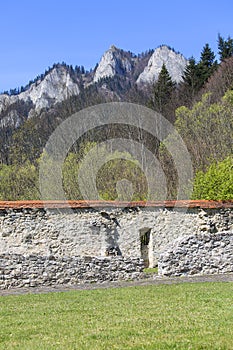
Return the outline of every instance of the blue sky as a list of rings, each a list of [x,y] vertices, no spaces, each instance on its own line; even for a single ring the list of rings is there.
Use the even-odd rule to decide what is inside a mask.
[[[116,1],[104,0],[88,0],[82,1],[76,0],[12,0],[10,1],[1,1],[0,10],[0,91],[24,85],[54,63],[65,61],[67,64],[84,65],[86,69],[94,68],[95,64],[99,61],[102,54],[113,44],[123,49],[138,53],[151,48],[155,48],[161,44],[166,44],[181,52],[188,58],[193,55],[197,60],[204,45],[207,41],[217,54],[217,37],[218,33],[225,37],[229,35],[233,38],[233,0],[198,0],[194,1],[176,0],[120,0]]]

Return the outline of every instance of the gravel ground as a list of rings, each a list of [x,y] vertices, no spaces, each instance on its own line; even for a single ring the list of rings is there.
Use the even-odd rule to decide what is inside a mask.
[[[118,288],[140,286],[157,285],[166,284],[189,283],[217,282],[233,282],[233,273],[229,273],[225,274],[205,275],[200,275],[180,277],[161,277],[154,275],[151,277],[140,280],[130,281],[123,281],[109,282],[88,284],[68,285],[61,285],[45,287],[13,288],[4,290],[0,290],[0,296],[15,295],[19,295],[32,293],[34,294],[56,292],[64,292],[78,290],[88,290],[108,288]]]

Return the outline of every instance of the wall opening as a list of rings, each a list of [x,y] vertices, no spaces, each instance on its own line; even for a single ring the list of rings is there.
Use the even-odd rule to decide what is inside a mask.
[[[150,249],[151,243],[150,245],[151,237],[151,228],[145,227],[147,228],[144,228],[140,229],[140,242],[141,258],[143,259],[145,267],[149,267],[151,265],[150,262]]]

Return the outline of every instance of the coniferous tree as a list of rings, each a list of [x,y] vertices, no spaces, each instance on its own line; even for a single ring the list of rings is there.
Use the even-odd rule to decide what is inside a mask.
[[[181,84],[181,93],[182,95],[186,94],[185,95],[187,102],[190,100],[192,101],[198,91],[199,87],[199,78],[198,65],[196,62],[194,57],[191,57],[188,64],[185,69],[184,72],[183,77],[182,75],[183,80]]]
[[[154,109],[161,113],[166,113],[167,108],[171,98],[171,96],[173,92],[175,87],[175,83],[173,82],[165,64],[163,64],[160,73],[156,82],[153,87],[153,96],[149,102],[149,107]]]
[[[203,48],[202,53],[201,51],[201,56],[200,60],[205,66],[210,68],[211,67],[215,64],[216,64],[215,58],[215,54],[214,53],[209,46],[208,42]]]
[[[203,48],[198,66],[199,84],[199,88],[200,88],[206,83],[209,78],[217,68],[217,62],[215,59],[215,55],[214,53],[209,46],[208,42]]]
[[[215,58],[215,54],[207,43],[203,48],[201,53],[200,60],[197,64],[195,58],[191,57],[182,77],[183,81],[179,84],[178,97],[179,101],[179,105],[183,105],[191,107],[193,103],[199,96],[200,91],[215,71],[217,70],[218,64]]]
[[[219,33],[218,38],[218,51],[220,58],[221,62],[222,61],[232,56],[233,56],[233,40],[229,35],[228,38],[225,40]]]

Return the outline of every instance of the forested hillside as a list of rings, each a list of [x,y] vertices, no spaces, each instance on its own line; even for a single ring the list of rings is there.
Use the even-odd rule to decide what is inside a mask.
[[[233,147],[232,143],[233,129],[233,40],[230,36],[226,39],[219,35],[218,40],[218,53],[214,53],[208,44],[204,45],[197,62],[193,57],[186,60],[172,49],[162,46],[159,50],[173,52],[175,56],[169,65],[164,62],[159,66],[154,68],[153,74],[159,70],[157,78],[151,81],[152,73],[148,69],[155,60],[154,49],[138,55],[111,47],[92,71],[87,71],[81,66],[72,67],[63,63],[55,65],[24,87],[0,94],[0,200],[40,199],[38,172],[41,158],[45,156],[43,149],[50,135],[61,122],[76,112],[90,106],[103,103],[125,101],[143,105],[162,114],[175,126],[186,145],[191,157],[195,175],[192,199],[233,199]],[[82,160],[91,148],[101,142],[113,138],[129,138],[142,143],[158,158],[167,180],[167,199],[177,198],[177,173],[171,156],[164,145],[149,133],[120,125],[110,125],[87,132],[81,139],[76,140],[63,165],[63,186],[68,199],[82,199],[77,180],[77,176]],[[100,170],[96,181],[100,196],[104,199],[117,199],[116,183],[122,178],[127,179],[133,183],[133,200],[146,199],[148,187],[145,176],[136,161],[128,154],[119,154],[119,159],[109,160]],[[114,65],[111,71],[108,62],[109,56]],[[39,101],[34,98],[35,92],[42,97]],[[182,72],[182,79],[177,72],[177,66]],[[64,81],[69,82],[64,90]]]

